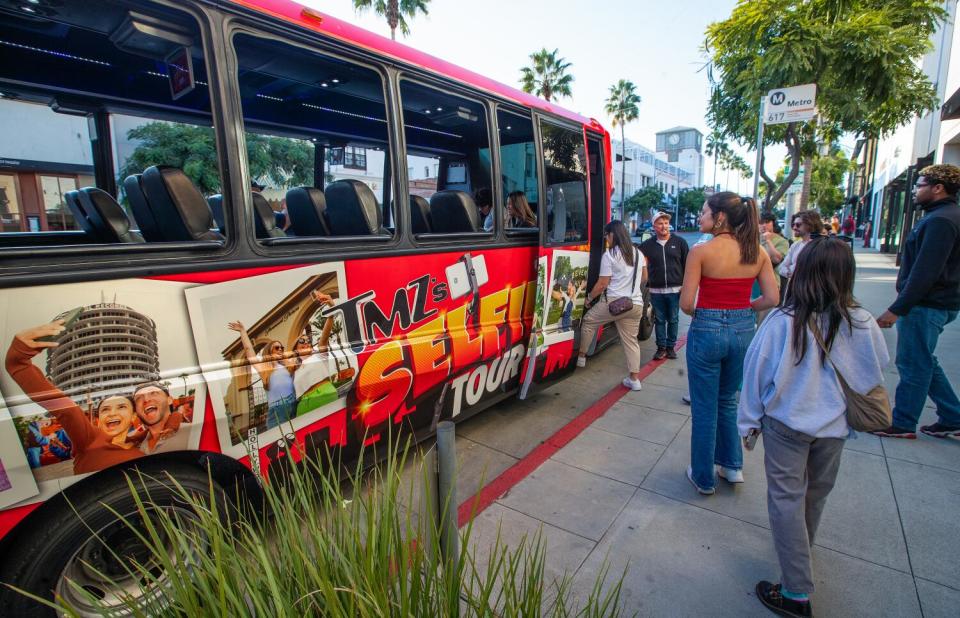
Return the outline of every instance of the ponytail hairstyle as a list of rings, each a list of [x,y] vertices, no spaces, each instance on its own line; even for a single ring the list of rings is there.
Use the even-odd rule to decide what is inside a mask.
[[[604,227],[604,235],[612,234],[614,239],[613,246],[609,249],[617,248],[622,258],[629,266],[633,267],[635,257],[633,249],[633,245],[626,227],[620,220],[613,220]]]
[[[841,325],[845,321],[851,332],[854,325],[850,310],[859,306],[853,295],[855,268],[853,253],[845,241],[832,237],[820,236],[812,239],[799,254],[794,272],[784,300],[783,311],[793,318],[792,333],[795,364],[799,365],[804,357],[807,345],[807,327],[811,318],[817,320],[826,349],[831,349]],[[821,366],[825,363],[825,353],[820,349]]]
[[[726,218],[726,226],[737,241],[740,249],[740,263],[749,265],[757,262],[759,258],[760,243],[759,232],[759,216],[756,203],[753,199],[742,197],[734,192],[724,191],[712,195],[706,200],[715,221],[714,234],[723,231],[717,224],[716,220],[719,214],[723,213]]]

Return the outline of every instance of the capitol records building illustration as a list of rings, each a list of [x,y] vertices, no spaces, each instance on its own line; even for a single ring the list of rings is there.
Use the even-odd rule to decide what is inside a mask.
[[[79,317],[60,338],[58,346],[48,351],[46,370],[52,382],[66,393],[89,393],[104,389],[125,390],[145,381],[156,380],[159,376],[159,358],[156,326],[153,320],[125,305],[104,302],[84,307]]]

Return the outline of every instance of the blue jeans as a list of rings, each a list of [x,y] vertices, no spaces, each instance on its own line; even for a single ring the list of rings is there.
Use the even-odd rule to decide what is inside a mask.
[[[676,345],[679,321],[678,317],[680,293],[650,293],[650,301],[654,311],[656,343],[658,347],[672,348]]]
[[[896,390],[893,423],[896,427],[914,431],[928,396],[935,403],[940,423],[955,427],[960,426],[960,402],[934,353],[939,337],[945,326],[957,318],[959,311],[954,311],[915,306],[904,316],[899,318],[896,323],[898,332],[896,363],[900,379]]]
[[[737,428],[737,395],[742,383],[744,355],[755,333],[755,313],[750,309],[721,310],[717,309],[697,309],[688,332],[686,351],[692,415],[691,464],[694,481],[703,489],[715,487],[715,464],[737,470],[742,469],[742,449]]]
[[[296,411],[296,398],[292,396],[285,396],[269,404],[267,415],[267,429],[271,429],[280,425],[284,425],[288,423],[295,417]]]

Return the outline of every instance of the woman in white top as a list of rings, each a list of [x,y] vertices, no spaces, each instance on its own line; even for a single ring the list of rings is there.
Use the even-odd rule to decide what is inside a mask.
[[[794,236],[801,238],[792,244],[779,266],[779,274],[789,280],[795,272],[799,254],[810,241],[812,237],[823,234],[823,223],[818,212],[806,210],[797,212],[793,217],[791,224]]]
[[[582,318],[580,348],[576,366],[585,367],[587,352],[600,326],[614,322],[626,357],[629,374],[623,381],[623,385],[634,391],[642,389],[639,375],[641,354],[637,338],[642,311],[642,287],[647,276],[646,262],[641,252],[632,244],[626,227],[617,219],[607,224],[604,230],[607,249],[602,256],[599,277],[593,288],[587,295],[587,305],[595,298],[596,302]],[[624,297],[631,298],[633,308],[618,315],[610,314],[609,303]]]
[[[854,261],[850,247],[840,239],[821,237],[811,240],[801,254],[782,308],[774,310],[764,321],[746,353],[738,414],[738,429],[748,450],[759,433],[763,435],[769,521],[781,569],[781,583],[759,582],[756,587],[757,598],[776,613],[793,616],[812,616],[809,598],[814,589],[810,551],[828,495],[834,486],[846,438],[851,432],[846,419],[846,401],[837,376],[837,369],[852,390],[864,395],[883,382],[883,369],[889,361],[886,345],[875,319],[853,299]],[[815,327],[829,353],[829,360],[817,340]]]

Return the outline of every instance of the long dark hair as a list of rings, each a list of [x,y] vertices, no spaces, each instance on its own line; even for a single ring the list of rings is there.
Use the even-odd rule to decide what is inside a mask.
[[[618,249],[622,258],[629,266],[633,267],[635,257],[632,243],[626,227],[620,220],[613,220],[604,227],[604,234],[612,234],[614,238],[613,246],[611,250],[615,247]]]
[[[795,364],[800,364],[804,357],[807,344],[807,327],[811,318],[817,320],[825,346],[831,349],[841,325],[845,321],[852,334],[853,322],[850,310],[860,306],[853,295],[855,268],[853,253],[846,242],[833,237],[815,237],[801,251],[784,300],[783,311],[793,318],[792,334]],[[825,363],[825,355],[822,349],[820,355],[821,364]]]
[[[742,197],[736,193],[728,191],[713,194],[707,200],[707,204],[715,220],[720,213],[725,213],[727,224],[732,234],[737,241],[740,249],[740,264],[753,264],[758,261],[760,248],[758,211],[755,201],[750,198]]]

